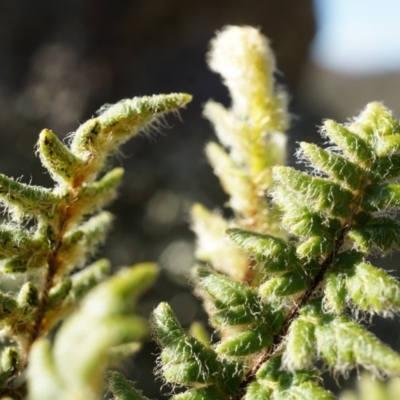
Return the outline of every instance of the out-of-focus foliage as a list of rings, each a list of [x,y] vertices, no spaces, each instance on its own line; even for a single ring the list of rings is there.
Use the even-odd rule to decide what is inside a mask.
[[[37,339],[32,347],[28,372],[29,398],[33,400],[49,400],[58,399],[71,400],[100,399],[104,389],[104,373],[106,367],[115,363],[139,349],[141,340],[148,334],[148,322],[132,313],[134,303],[139,295],[153,283],[157,273],[156,265],[149,264],[140,264],[128,269],[121,270],[118,274],[100,284],[87,295],[77,311],[66,320],[57,334],[52,346],[46,338]],[[117,399],[121,399],[121,386],[124,378],[113,372],[110,376],[110,388],[115,394]]]

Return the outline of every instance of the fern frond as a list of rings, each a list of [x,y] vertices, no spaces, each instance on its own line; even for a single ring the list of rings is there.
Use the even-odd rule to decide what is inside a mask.
[[[274,199],[283,211],[283,223],[293,236],[288,244],[279,246],[284,259],[294,268],[292,272],[276,272],[277,250],[274,255],[272,244],[278,244],[280,239],[256,233],[231,230],[230,235],[238,245],[258,260],[257,270],[264,276],[257,292],[261,298],[281,300],[281,307],[286,308],[282,329],[273,341],[274,348],[268,345],[260,359],[266,362],[278,351],[283,352],[283,366],[291,372],[313,367],[315,358],[320,357],[336,371],[345,372],[354,367],[359,366],[388,375],[398,375],[400,371],[400,355],[386,346],[359,324],[343,314],[355,306],[365,312],[387,315],[398,312],[399,291],[400,283],[386,272],[375,267],[365,260],[372,253],[385,254],[398,247],[398,223],[391,214],[398,206],[396,194],[398,184],[394,179],[399,176],[387,165],[388,171],[386,175],[378,176],[375,168],[379,157],[389,158],[396,156],[396,145],[383,148],[376,145],[382,139],[375,128],[366,123],[371,119],[379,125],[379,115],[377,108],[383,113],[383,125],[391,114],[381,106],[373,104],[352,124],[345,126],[330,121],[325,124],[325,132],[337,147],[333,149],[323,150],[314,145],[302,144],[301,157],[308,159],[310,165],[327,175],[323,177],[317,177],[282,166],[273,168],[275,179],[277,183]],[[390,132],[387,127],[384,132],[390,137],[400,136],[400,131]],[[258,380],[256,370],[248,374],[248,381]],[[263,258],[272,264],[271,270],[264,267]],[[398,127],[398,122],[391,117],[391,126]],[[285,301],[285,297],[291,297],[293,305]]]
[[[242,378],[242,370],[239,363],[230,361],[226,359],[220,359],[214,350],[183,331],[172,311],[167,304],[161,303],[153,313],[153,325],[157,340],[163,348],[161,355],[161,371],[166,380],[174,384],[188,386],[192,389],[180,395],[174,396],[174,400],[190,399],[219,400],[229,399],[235,394]]]
[[[135,344],[142,339],[147,332],[147,323],[142,318],[132,315],[132,307],[138,296],[150,286],[157,274],[157,268],[151,264],[140,264],[131,268],[120,271],[117,275],[102,283],[92,290],[82,303],[79,309],[66,320],[56,335],[53,346],[43,337],[34,343],[31,353],[28,372],[29,381],[29,395],[32,400],[58,399],[63,400],[99,399],[103,390],[103,376],[105,368],[116,358],[109,349],[117,346],[129,344]],[[122,384],[123,378],[116,379],[119,375],[111,374],[111,387],[121,395],[122,391],[115,387],[117,380]],[[129,346],[129,349],[135,351],[139,346]],[[122,399],[131,397],[116,397]],[[139,399],[144,397],[133,397]]]
[[[385,345],[354,318],[352,312],[375,313],[385,316],[398,313],[400,283],[388,273],[373,266],[368,260],[369,255],[385,255],[399,248],[399,224],[394,215],[400,207],[400,124],[381,103],[372,103],[352,122],[344,125],[330,120],[324,122],[322,133],[330,142],[330,147],[325,149],[313,144],[301,143],[297,156],[307,163],[309,173],[281,165],[284,161],[284,153],[273,131],[281,132],[287,125],[279,91],[275,91],[272,76],[274,65],[264,41],[255,29],[227,27],[213,42],[210,57],[211,68],[222,75],[233,99],[232,109],[228,110],[212,102],[206,107],[206,114],[215,125],[217,134],[224,148],[216,144],[207,145],[207,155],[228,196],[235,219],[224,224],[229,237],[247,257],[238,275],[235,261],[231,269],[223,252],[206,248],[208,238],[213,238],[216,221],[205,225],[206,217],[195,207],[194,226],[199,238],[198,254],[202,261],[211,263],[211,267],[197,266],[194,271],[196,290],[203,300],[211,322],[220,338],[211,348],[216,363],[227,360],[238,363],[242,379],[234,394],[217,392],[216,378],[221,372],[214,368],[212,377],[201,382],[189,379],[178,381],[166,372],[166,360],[161,368],[167,380],[187,386],[195,383],[201,390],[186,392],[181,398],[238,400],[273,399],[334,399],[333,395],[322,387],[320,359],[335,373],[346,373],[353,368],[366,368],[378,375],[400,375],[400,355]],[[180,330],[165,325],[164,337],[173,337],[176,344],[188,336]],[[192,361],[200,356],[190,353],[187,371],[197,371]],[[172,354],[181,354],[178,346]],[[167,349],[169,344],[159,341]],[[176,371],[184,366],[176,365]]]
[[[40,133],[37,149],[41,162],[56,183],[51,190],[22,183],[0,174],[0,200],[9,218],[0,227],[0,245],[1,273],[20,277],[21,287],[10,293],[0,293],[1,334],[3,346],[2,351],[3,382],[0,386],[0,396],[25,393],[25,382],[20,378],[26,368],[30,352],[36,341],[41,341],[35,351],[43,355],[43,359],[37,363],[47,369],[59,361],[49,354],[49,346],[41,339],[76,307],[84,295],[106,277],[109,267],[108,262],[102,260],[82,270],[104,241],[113,219],[111,214],[101,210],[115,197],[124,172],[120,167],[104,173],[107,159],[124,142],[161,118],[168,112],[173,112],[190,101],[191,97],[185,94],[169,94],[128,99],[111,106],[83,125],[72,136],[70,145],[64,144],[52,131],[45,129]],[[119,342],[119,335],[131,335],[126,321],[122,318],[100,322],[91,328],[102,337],[110,329],[110,340]],[[69,334],[81,336],[78,341],[94,356],[86,361],[97,364],[93,357],[103,354],[104,341],[99,341],[96,348],[96,336],[86,342],[87,337],[74,325]],[[144,332],[146,324],[137,318],[129,320]],[[126,296],[119,302],[131,298],[121,284],[116,294]],[[60,397],[53,395],[54,385],[49,385],[48,398],[62,398],[63,388],[60,392]],[[84,371],[79,369],[72,380],[86,379]],[[102,304],[103,311],[114,306],[112,297],[108,296],[109,304]],[[67,352],[72,357],[77,348],[71,344]],[[142,289],[131,283],[130,288],[140,294]],[[147,281],[136,278],[143,288],[148,286]],[[60,338],[53,349],[59,351]],[[61,350],[60,357],[66,356]],[[87,365],[81,368],[91,368]]]

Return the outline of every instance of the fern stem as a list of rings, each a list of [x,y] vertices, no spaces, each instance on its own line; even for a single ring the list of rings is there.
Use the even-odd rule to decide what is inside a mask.
[[[61,266],[58,257],[59,252],[61,248],[67,224],[71,216],[69,210],[69,205],[73,203],[77,196],[72,196],[72,200],[65,206],[64,211],[61,215],[59,220],[56,238],[54,243],[53,250],[49,255],[47,259],[47,264],[48,266],[40,298],[40,302],[38,307],[35,321],[30,335],[26,353],[27,359],[28,359],[32,345],[41,335],[42,327],[46,311],[49,301],[49,293],[54,285],[54,279]]]
[[[341,248],[344,242],[345,237],[351,226],[350,224],[346,224],[341,230],[339,236],[336,240],[334,249],[323,262],[317,274],[312,281],[309,287],[306,291],[290,310],[283,324],[280,332],[274,336],[272,344],[264,351],[255,364],[245,377],[241,384],[239,394],[235,400],[240,400],[244,394],[246,387],[256,379],[256,374],[262,364],[275,354],[285,339],[292,323],[297,318],[302,307],[304,307],[313,296],[321,283],[323,282],[325,273],[329,270]]]
[[[359,212],[365,186],[369,183],[365,176],[360,183],[360,187],[354,203],[354,207],[350,216],[341,229],[335,242],[334,248],[331,253],[327,256],[321,264],[318,272],[310,283],[309,287],[295,304],[289,311],[281,328],[280,332],[274,335],[272,344],[262,353],[251,370],[246,374],[239,388],[238,395],[234,400],[240,400],[243,396],[249,384],[253,382],[256,378],[256,374],[262,365],[267,361],[279,350],[287,335],[290,327],[293,322],[299,315],[301,309],[311,300],[321,284],[323,283],[325,274],[331,267],[334,262],[337,255],[341,250],[346,238],[347,234],[352,227],[355,215]]]

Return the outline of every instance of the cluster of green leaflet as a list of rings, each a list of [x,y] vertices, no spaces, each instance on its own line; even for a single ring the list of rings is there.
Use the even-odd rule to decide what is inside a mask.
[[[157,274],[156,265],[142,264],[122,271],[104,283],[110,269],[109,261],[103,259],[88,263],[96,249],[104,240],[112,221],[112,215],[101,209],[115,198],[124,171],[119,167],[105,173],[108,158],[127,140],[168,112],[173,112],[191,100],[187,94],[169,94],[124,100],[104,110],[96,117],[86,122],[71,136],[69,146],[62,143],[52,131],[46,129],[41,132],[38,144],[38,153],[43,164],[55,182],[54,188],[50,189],[24,184],[0,174],[0,199],[9,217],[0,227],[1,278],[5,289],[0,294],[1,337],[0,362],[0,398],[14,400],[28,397],[32,400],[87,400],[100,398],[104,390],[103,373],[108,365],[136,351],[141,341],[148,333],[148,323],[134,314],[134,304],[137,298],[154,280]],[[79,305],[79,310],[65,320],[52,345],[45,337],[59,322],[67,317]],[[124,378],[114,373],[110,379],[111,390],[118,383]]]
[[[198,236],[198,258],[205,263],[194,269],[197,292],[203,299],[211,321],[221,340],[213,345],[201,342],[182,331],[167,305],[163,304],[154,313],[156,333],[162,348],[161,369],[167,382],[188,386],[188,391],[173,398],[178,400],[275,400],[334,399],[333,394],[324,389],[317,360],[321,360],[336,374],[362,367],[379,375],[400,376],[400,355],[385,345],[354,318],[359,312],[387,316],[400,312],[400,285],[397,279],[366,261],[369,255],[383,255],[400,247],[400,224],[394,216],[400,206],[400,124],[381,103],[372,103],[351,123],[344,125],[329,120],[324,122],[321,132],[330,145],[328,149],[302,142],[297,156],[306,163],[309,173],[275,163],[285,158],[281,129],[286,126],[283,96],[273,88],[273,62],[265,40],[254,28],[227,27],[213,42],[210,54],[210,66],[222,75],[232,95],[233,105],[229,111],[213,103],[206,106],[206,113],[215,125],[217,135],[226,149],[214,143],[208,146],[207,154],[229,197],[235,216],[230,222],[198,205],[193,209],[194,229]],[[231,250],[238,255],[234,258],[221,249],[231,247],[222,233],[223,229],[237,247]],[[247,74],[247,85],[236,82],[242,74]],[[254,157],[261,157],[262,162],[255,162]]]

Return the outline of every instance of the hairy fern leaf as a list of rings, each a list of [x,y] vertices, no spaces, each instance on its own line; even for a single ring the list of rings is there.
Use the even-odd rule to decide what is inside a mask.
[[[110,268],[107,261],[103,260],[88,266],[87,270],[82,270],[104,241],[113,219],[111,214],[101,210],[115,197],[124,172],[120,167],[104,173],[108,158],[116,151],[121,144],[161,118],[168,112],[173,112],[190,101],[191,97],[185,94],[171,94],[128,99],[117,103],[84,124],[71,137],[71,145],[65,145],[52,131],[45,129],[40,133],[37,149],[41,162],[55,182],[54,188],[48,189],[22,183],[0,174],[0,201],[4,208],[7,218],[0,227],[0,273],[4,279],[18,278],[16,288],[7,293],[0,293],[1,338],[2,342],[0,369],[0,395],[22,398],[26,391],[26,382],[22,377],[27,366],[30,352],[36,341],[41,340],[64,318],[76,307],[84,295],[106,277]],[[37,365],[47,368],[58,361],[50,359],[48,344],[42,341],[38,348],[43,357]],[[46,398],[62,398],[51,391],[61,385],[51,384]],[[108,327],[100,324],[97,328],[102,333]],[[116,321],[115,330],[121,330],[120,321]],[[74,379],[85,379],[83,375],[77,374]]]
[[[283,212],[283,222],[293,236],[288,245],[296,248],[296,262],[291,263],[296,271],[283,273],[265,268],[260,262],[256,268],[264,275],[264,280],[259,289],[259,295],[269,298],[290,296],[295,305],[286,305],[287,309],[280,339],[276,336],[274,342],[283,353],[284,366],[291,371],[312,367],[314,358],[320,357],[335,370],[344,372],[353,367],[359,366],[390,375],[398,375],[400,371],[400,355],[387,347],[358,323],[345,315],[346,311],[355,306],[365,312],[387,315],[398,312],[400,282],[388,274],[367,262],[367,257],[372,253],[385,254],[398,247],[398,236],[399,224],[390,213],[398,207],[397,198],[398,183],[394,179],[395,173],[388,168],[388,174],[379,178],[373,169],[379,157],[395,157],[397,150],[395,137],[399,132],[391,132],[387,126],[384,133],[391,138],[392,147],[385,141],[385,147],[376,145],[382,140],[378,129],[373,129],[368,122],[379,125],[379,110],[382,114],[382,125],[391,119],[391,126],[398,127],[398,123],[382,105],[373,103],[351,124],[345,126],[329,121],[324,124],[325,133],[337,147],[323,150],[314,145],[302,144],[299,155],[326,176],[317,177],[282,166],[273,168],[275,179],[277,183],[274,199]],[[251,255],[257,247],[258,260],[263,252],[269,253],[271,238],[256,233],[234,230],[229,232],[234,241]],[[265,360],[277,351],[271,348],[264,353]]]

